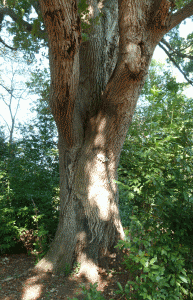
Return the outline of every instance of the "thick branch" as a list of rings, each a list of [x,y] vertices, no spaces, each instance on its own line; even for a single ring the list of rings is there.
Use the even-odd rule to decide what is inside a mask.
[[[54,2],[45,0],[41,0],[40,3],[41,11],[48,34],[49,44],[50,72],[51,70],[51,91],[50,104],[58,129],[59,133],[68,147],[72,147],[74,143],[73,118],[75,100],[77,93],[79,81],[79,49],[81,41],[80,22],[77,11],[78,11],[76,1],[65,1],[55,0]]]
[[[193,1],[191,1],[191,2],[181,9],[171,16],[171,22],[169,27],[168,30],[169,31],[173,28],[179,24],[184,20],[187,18],[192,16],[193,14]]]
[[[161,42],[166,46],[167,46],[170,51],[172,51],[172,53],[170,53],[171,57],[174,53],[175,54],[180,57],[184,58],[193,59],[193,56],[191,55],[184,54],[179,51],[175,50],[173,50],[173,49],[170,45],[166,40],[162,38]]]
[[[165,47],[160,43],[159,42],[160,49],[161,47],[168,56],[170,60],[178,69],[183,75],[184,77],[187,81],[187,82],[193,86],[193,81],[190,80],[183,71],[180,67],[176,62],[174,59]]]

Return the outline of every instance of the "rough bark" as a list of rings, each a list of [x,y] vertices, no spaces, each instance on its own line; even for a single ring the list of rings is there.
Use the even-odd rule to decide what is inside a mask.
[[[93,25],[88,41],[80,43],[80,21],[78,17],[76,1],[70,0],[61,2],[57,0],[53,3],[45,0],[41,0],[41,9],[48,33],[49,39],[51,82],[51,94],[50,103],[59,133],[60,194],[61,199],[59,224],[55,238],[46,256],[38,264],[36,268],[49,269],[57,273],[64,271],[67,264],[71,266],[75,260],[81,263],[80,274],[93,282],[98,280],[98,259],[114,246],[118,240],[124,238],[118,207],[118,189],[114,180],[117,180],[117,171],[121,150],[130,124],[133,116],[136,104],[145,81],[151,59],[156,46],[167,31],[171,23],[170,2],[166,0],[159,1],[147,0],[136,1],[132,0],[104,0],[99,3],[95,0],[89,0],[90,8],[90,13],[94,18],[101,10],[103,14],[98,25]]]

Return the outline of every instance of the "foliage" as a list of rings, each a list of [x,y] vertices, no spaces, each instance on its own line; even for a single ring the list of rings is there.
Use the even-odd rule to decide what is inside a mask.
[[[42,101],[46,101],[47,103],[48,104],[49,103],[49,99],[50,81],[50,74],[48,68],[43,68],[36,67],[34,71],[32,72],[31,73],[31,77],[29,81],[26,84],[29,89],[31,94],[38,95],[39,97],[40,102]],[[42,104],[41,109],[43,110],[42,113],[46,114],[51,114],[49,107],[49,105],[45,105],[43,106]]]
[[[88,300],[105,300],[105,298],[103,297],[101,292],[99,291],[97,291],[97,283],[92,284],[94,285],[90,284],[90,288],[88,291],[84,285],[80,285],[82,288],[82,294],[86,297],[83,299]],[[68,300],[78,300],[78,298],[74,298],[72,299],[68,297]]]
[[[21,50],[24,52],[24,56],[29,62],[33,62],[35,55],[39,53],[41,49],[48,46],[48,38],[47,34],[41,13],[40,8],[39,1],[35,0],[33,2],[24,0],[6,0],[6,6],[9,10],[3,12],[12,18],[6,18],[2,15],[0,19],[0,30],[5,28],[9,34],[13,37],[12,41],[13,47]],[[82,37],[83,41],[89,40],[89,34],[93,29],[94,26],[97,26],[101,16],[101,13],[95,17],[91,17],[89,13],[89,6],[86,0],[80,0],[78,4],[78,12],[80,17],[81,23]],[[1,7],[5,6],[5,2],[1,1],[0,5]]]
[[[47,35],[41,14],[39,4],[37,0],[33,1],[34,2],[23,0],[24,1],[11,0],[6,1],[6,6],[10,9],[11,13],[9,13],[13,19],[9,18],[1,18],[0,23],[1,28],[6,28],[7,32],[12,35],[13,39],[13,47],[21,49],[19,50],[24,50],[24,56],[32,61],[34,57],[34,53],[39,53],[40,49],[46,46],[47,48]],[[2,1],[1,5],[4,6],[4,2]]]
[[[100,18],[102,15],[102,13],[100,13],[95,17],[90,17],[89,10],[89,5],[88,5],[86,0],[80,0],[78,4],[78,12],[80,17],[81,23],[81,30],[82,40],[85,41],[89,40],[89,35],[92,31],[94,26],[97,26],[99,23]]]
[[[191,2],[188,0],[176,0],[175,3],[175,4],[178,9],[183,7],[185,5]]]
[[[193,179],[192,175],[193,165],[193,124],[192,119],[193,101],[183,95],[183,84],[177,83],[168,70],[164,70],[164,76],[160,75],[162,66],[156,66],[156,62],[152,62],[150,73],[142,94],[142,101],[147,101],[137,109],[133,123],[130,129],[122,151],[119,168],[120,202],[120,211],[124,226],[128,228],[126,241],[120,242],[118,246],[129,250],[129,255],[125,257],[125,264],[134,278],[128,282],[124,288],[119,285],[119,293],[130,299],[192,299],[193,295],[193,202]]]
[[[0,139],[0,159],[1,157],[0,166],[0,248],[1,252],[14,245],[14,241],[13,237],[18,235],[17,234],[17,228],[15,225],[14,211],[11,205],[11,201],[12,191],[10,187],[9,177],[6,171],[6,164],[7,156],[9,152],[9,149],[5,141],[5,137],[3,133],[4,132],[1,132]]]
[[[37,253],[42,252],[43,255],[54,236],[58,223],[59,189],[58,185],[59,181],[58,158],[58,153],[54,139],[56,133],[56,129],[51,114],[46,114],[47,103],[42,101],[37,105],[38,119],[31,125],[24,125],[20,130],[22,137],[14,145],[7,145],[4,141],[3,146],[3,155],[1,158],[1,175],[0,182],[1,190],[0,207],[1,211],[0,234],[1,253],[5,253],[7,249],[12,247],[19,239],[25,243],[29,232],[31,229],[35,239],[31,239]]]
[[[80,269],[81,264],[79,262],[75,261],[73,266],[73,270],[71,274],[78,274],[78,273]]]
[[[122,150],[118,173],[119,173],[120,189],[120,210],[123,206],[128,209],[128,213],[131,213],[132,207],[137,205],[146,210],[151,210],[152,205],[162,206],[162,209],[173,210],[173,229],[177,229],[178,225],[185,221],[182,213],[179,217],[175,212],[176,208],[173,208],[179,206],[181,211],[192,211],[193,193],[192,187],[193,181],[192,175],[193,161],[192,155],[193,147],[193,139],[192,141],[193,128],[192,115],[193,103],[192,99],[187,99],[182,92],[184,87],[177,83],[168,71],[164,71],[162,78],[159,73],[161,66],[157,69],[153,62],[150,72],[149,79],[146,84],[142,96],[145,95],[145,104],[137,109],[131,128],[130,128]],[[129,221],[126,217],[126,212],[123,221],[124,226],[129,226]],[[187,222],[187,229],[190,234],[191,230]],[[124,188],[125,183],[129,188]],[[150,94],[146,93],[149,88]],[[172,203],[172,209],[170,204],[168,203]],[[155,75],[157,71],[158,76]]]
[[[117,247],[121,249],[125,248],[129,250],[129,254],[125,258],[124,264],[131,273],[135,280],[129,280],[124,288],[118,283],[119,289],[118,293],[126,295],[127,299],[179,299],[183,299],[183,295],[191,297],[193,297],[192,281],[193,279],[193,262],[192,249],[186,245],[179,243],[177,234],[169,229],[163,222],[159,222],[158,218],[156,214],[156,210],[151,214],[145,214],[139,211],[137,207],[133,207],[133,215],[130,217],[131,221],[127,234],[130,233],[127,237],[127,241],[120,241]]]
[[[178,69],[181,69],[181,74],[185,75],[186,80],[188,77],[190,81],[192,85],[193,75],[193,60],[191,59],[193,50],[193,45],[192,41],[193,37],[193,33],[192,32],[187,35],[187,37],[182,37],[180,34],[180,30],[179,32],[180,25],[179,25],[170,30],[164,38],[166,41],[162,44],[162,48],[166,49],[170,57],[167,58],[167,63],[171,60],[175,61],[174,65],[173,66],[177,67],[178,64]],[[189,59],[185,59],[186,55],[190,58]],[[191,18],[193,22],[193,17],[191,17]],[[186,3],[183,3],[183,7],[184,5]],[[186,20],[183,22],[186,23]]]

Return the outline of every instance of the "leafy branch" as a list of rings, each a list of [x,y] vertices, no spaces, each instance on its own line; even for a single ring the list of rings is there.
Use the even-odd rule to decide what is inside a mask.
[[[165,44],[162,40],[159,44],[160,48],[164,50],[164,51],[167,55],[170,60],[181,73],[187,81],[187,82],[193,86],[193,81],[189,79],[185,73],[181,68],[180,66],[176,61],[173,56],[174,53],[170,53],[163,45],[164,43],[166,46],[166,42]],[[170,50],[170,48],[172,49],[170,45],[168,43],[168,47]],[[163,44],[160,43],[162,42]]]

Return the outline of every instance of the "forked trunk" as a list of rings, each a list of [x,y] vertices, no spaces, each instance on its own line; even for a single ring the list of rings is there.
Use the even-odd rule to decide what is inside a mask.
[[[108,251],[112,251],[118,240],[124,238],[118,207],[117,171],[121,150],[130,124],[133,116],[136,104],[145,81],[152,55],[155,47],[168,28],[170,2],[166,0],[157,1],[149,0],[144,1],[124,0],[119,0],[119,16],[117,0],[105,1],[90,0],[90,15],[95,18],[101,9],[103,13],[98,25],[94,24],[89,35],[90,39],[80,45],[80,23],[77,13],[76,1],[71,0],[62,2],[55,0],[54,5],[42,0],[41,7],[49,38],[51,81],[51,95],[50,103],[59,133],[60,195],[61,200],[59,224],[55,238],[46,256],[38,263],[37,268],[48,269],[58,272],[64,272],[66,267],[72,267],[73,261],[81,262],[80,274],[84,275],[93,282],[98,280],[98,259]]]

